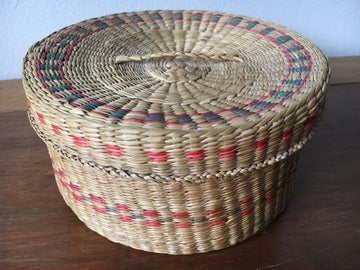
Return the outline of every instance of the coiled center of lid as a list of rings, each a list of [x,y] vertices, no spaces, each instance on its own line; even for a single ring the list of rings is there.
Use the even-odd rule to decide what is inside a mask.
[[[145,61],[145,69],[147,73],[157,79],[170,83],[175,83],[196,81],[201,78],[205,78],[211,69],[211,64],[209,61],[201,59],[194,59],[187,57],[168,57],[162,58],[153,59]]]
[[[237,59],[245,59],[245,56],[240,56],[235,60],[231,58],[227,59],[222,59],[227,56],[214,57],[212,58],[206,56],[196,57],[189,55],[173,55],[150,57],[143,59],[136,57],[122,57],[120,63],[116,63],[110,60],[107,64],[102,64],[94,65],[93,74],[102,85],[116,93],[127,98],[141,100],[146,102],[162,104],[198,104],[207,103],[211,100],[220,99],[218,100],[231,99],[238,95],[246,85],[251,85],[258,76],[258,73],[254,73],[255,68],[246,61],[241,61]],[[96,58],[93,62],[101,62],[101,59]]]

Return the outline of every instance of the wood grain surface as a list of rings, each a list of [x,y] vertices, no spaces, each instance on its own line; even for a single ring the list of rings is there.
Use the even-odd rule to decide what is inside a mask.
[[[20,80],[4,81],[0,82],[0,213],[0,269],[207,269],[359,269],[360,265],[360,154],[360,84],[355,82],[360,78],[351,78],[350,84],[333,82],[328,91],[326,110],[322,124],[311,141],[304,149],[301,156],[293,195],[285,212],[265,230],[244,242],[223,250],[200,254],[177,256],[156,254],[136,250],[111,242],[88,229],[71,211],[65,204],[56,186],[51,165],[45,146],[29,125],[25,111],[25,100]],[[333,76],[340,82],[342,69],[333,68]]]
[[[329,58],[330,65],[332,70],[332,75],[330,80],[330,84],[341,84],[360,83],[360,56],[353,56],[351,57],[337,57]]]

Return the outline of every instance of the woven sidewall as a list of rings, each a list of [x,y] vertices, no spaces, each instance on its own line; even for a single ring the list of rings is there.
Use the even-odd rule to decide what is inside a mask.
[[[289,199],[293,184],[299,152],[269,166],[244,174],[240,173],[219,179],[214,178],[202,183],[186,182],[174,184],[168,184],[152,182],[137,178],[122,177],[113,173],[107,173],[89,165],[84,165],[61,154],[50,147],[49,152],[52,159],[57,185],[64,199],[78,217],[82,221],[91,229],[113,241],[138,249],[159,253],[176,254],[186,254],[199,253],[220,249],[231,246],[249,237],[265,228],[285,209]]]

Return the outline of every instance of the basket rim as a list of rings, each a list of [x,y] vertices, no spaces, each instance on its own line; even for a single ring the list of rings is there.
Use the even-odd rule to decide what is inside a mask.
[[[246,174],[258,169],[267,167],[285,159],[299,152],[313,136],[317,126],[306,136],[283,152],[260,162],[251,165],[247,167],[240,167],[225,171],[220,171],[216,173],[206,172],[199,174],[192,173],[185,176],[180,176],[173,175],[163,176],[152,173],[150,174],[144,174],[118,168],[113,166],[100,164],[82,157],[80,154],[72,154],[66,149],[56,144],[40,130],[31,111],[28,108],[27,112],[29,119],[31,125],[39,137],[43,140],[45,144],[65,158],[76,161],[83,165],[98,169],[106,173],[113,173],[122,177],[123,178],[135,179],[139,181],[145,181],[164,184],[170,184],[195,183],[197,184],[212,181],[215,179],[224,179],[227,177],[235,176],[238,174]],[[316,123],[319,124],[320,120]]]

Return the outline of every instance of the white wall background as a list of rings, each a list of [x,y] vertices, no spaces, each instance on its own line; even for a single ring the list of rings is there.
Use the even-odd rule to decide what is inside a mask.
[[[21,78],[22,59],[30,45],[65,26],[87,19],[104,15],[129,11],[136,11],[158,9],[183,9],[216,10],[257,17],[273,21],[286,26],[300,33],[312,41],[329,57],[342,56],[360,55],[360,0],[250,0],[122,0],[0,0],[0,80],[8,79]]]

